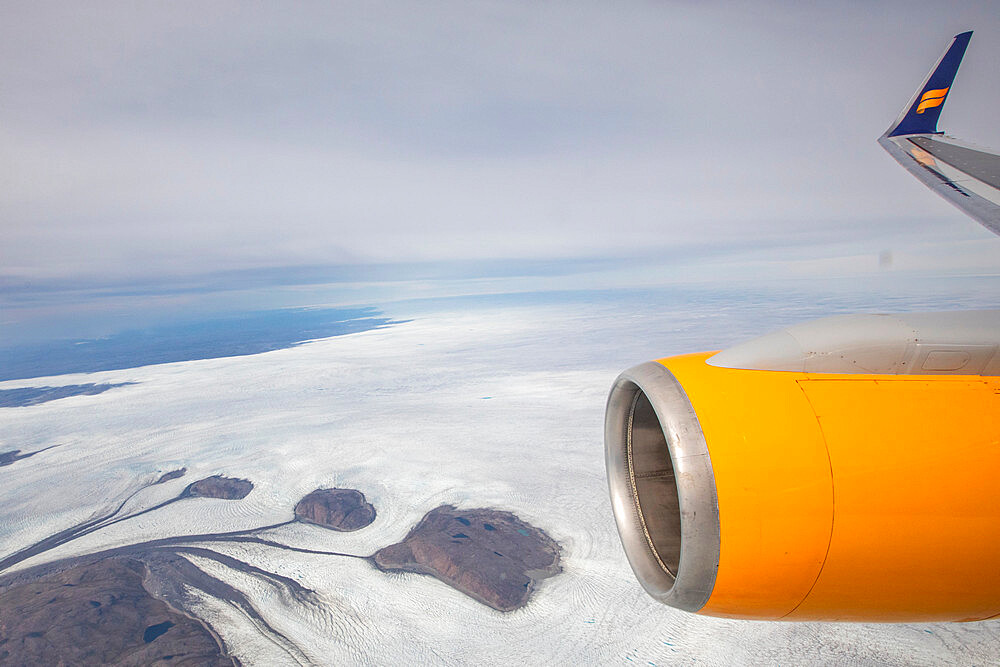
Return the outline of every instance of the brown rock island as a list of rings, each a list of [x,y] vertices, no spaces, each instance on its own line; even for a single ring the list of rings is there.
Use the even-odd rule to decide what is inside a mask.
[[[253,488],[253,483],[247,479],[232,478],[219,475],[215,475],[192,483],[185,488],[182,497],[203,497],[233,500],[245,498]]]
[[[367,526],[374,521],[376,514],[375,508],[367,501],[363,493],[353,489],[317,489],[304,497],[295,505],[294,512],[297,519],[343,532],[353,531]]]
[[[402,542],[383,548],[371,557],[374,563],[382,571],[399,570],[430,575],[483,603],[499,611],[509,611],[525,606],[538,580],[561,573],[559,545],[543,531],[523,521],[510,512],[484,508],[460,510],[450,505],[443,505],[427,513]]]
[[[161,484],[181,477],[185,475],[187,471],[186,468],[182,468],[174,470],[162,474],[154,484]]]
[[[131,664],[234,665],[239,663],[225,653],[223,646],[203,624],[170,608],[166,603],[151,596],[142,585],[147,570],[141,562],[126,558],[109,558],[59,572],[32,581],[0,589],[0,664],[35,665]]]

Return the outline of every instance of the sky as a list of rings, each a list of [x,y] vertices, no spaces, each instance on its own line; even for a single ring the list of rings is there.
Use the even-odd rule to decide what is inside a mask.
[[[908,176],[875,144],[956,32],[976,30],[940,125],[952,135],[1000,148],[995,109],[999,108],[1000,14],[996,3],[837,3],[551,2],[369,2],[363,3],[3,2],[0,15],[0,288],[63,282],[132,283],[227,272],[316,266],[673,256],[690,251],[783,252],[829,269],[829,261],[890,249],[927,255],[945,269],[994,270],[997,245],[990,235]]]

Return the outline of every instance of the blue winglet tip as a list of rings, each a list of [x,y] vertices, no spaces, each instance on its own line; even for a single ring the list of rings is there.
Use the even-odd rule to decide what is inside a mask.
[[[937,123],[946,100],[972,35],[972,31],[966,31],[955,36],[948,49],[935,66],[922,87],[914,97],[905,113],[893,127],[887,132],[887,136],[895,136],[915,134],[937,134]]]

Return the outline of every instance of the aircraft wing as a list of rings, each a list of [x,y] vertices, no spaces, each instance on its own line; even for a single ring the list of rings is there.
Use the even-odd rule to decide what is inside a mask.
[[[994,233],[1000,235],[1000,155],[946,136],[937,130],[937,123],[972,34],[971,30],[957,35],[893,125],[878,140],[884,149],[916,178]]]

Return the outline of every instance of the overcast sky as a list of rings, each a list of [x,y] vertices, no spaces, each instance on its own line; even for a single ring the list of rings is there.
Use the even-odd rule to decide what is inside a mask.
[[[176,2],[14,2],[0,1],[0,280],[144,276],[309,264],[484,258],[564,258],[645,253],[679,244],[799,242],[864,237],[880,230],[970,241],[991,236],[907,175],[875,144],[956,32],[976,30],[940,125],[952,135],[1000,149],[1000,6],[996,3],[812,3],[590,2],[356,2],[278,3]]]

